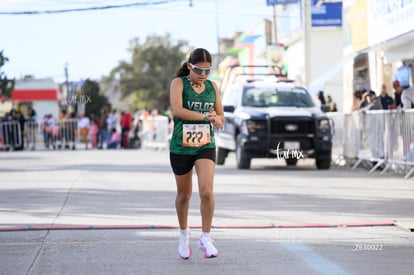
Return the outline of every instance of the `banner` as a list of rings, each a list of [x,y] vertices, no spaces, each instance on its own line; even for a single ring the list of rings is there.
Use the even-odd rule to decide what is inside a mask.
[[[298,0],[266,0],[267,4],[267,6],[271,6],[281,4],[285,4],[294,3],[298,2]]]
[[[325,2],[317,0],[312,0],[312,27],[342,27],[342,1],[330,2]]]

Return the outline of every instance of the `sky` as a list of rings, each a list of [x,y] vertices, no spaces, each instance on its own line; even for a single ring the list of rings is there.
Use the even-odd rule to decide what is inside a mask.
[[[273,7],[266,5],[266,0],[127,0],[108,1],[104,0],[0,0],[0,51],[10,60],[2,69],[7,77],[19,79],[25,75],[33,75],[37,78],[53,77],[57,82],[63,82],[65,78],[65,66],[67,66],[70,81],[76,81],[88,78],[98,80],[109,73],[122,60],[129,61],[131,55],[127,50],[131,39],[138,38],[142,45],[149,35],[161,35],[170,34],[172,41],[187,40],[190,46],[207,48],[212,54],[217,53],[218,38],[231,38],[235,32],[247,32],[265,19],[272,19]],[[131,4],[137,5],[123,8],[57,13],[24,14],[10,15],[5,12],[46,11]],[[162,5],[155,2],[167,2]]]

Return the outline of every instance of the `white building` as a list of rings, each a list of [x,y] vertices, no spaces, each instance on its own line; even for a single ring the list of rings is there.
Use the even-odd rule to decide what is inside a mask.
[[[335,1],[323,2],[315,0],[279,1],[281,2],[295,2],[290,4],[278,5],[276,10],[277,26],[277,42],[286,45],[285,58],[285,62],[288,67],[288,77],[296,80],[307,86],[311,93],[315,95],[320,91],[324,92],[325,96],[331,95],[334,100],[337,104],[340,111],[342,110],[343,94],[343,77],[342,79],[344,58],[343,47],[343,38],[342,1]]]
[[[352,61],[347,63],[343,74],[345,87],[344,93],[346,110],[349,110],[352,103],[352,93],[363,88],[374,90],[378,95],[383,84],[385,84],[389,95],[393,97],[392,83],[395,78],[394,74],[397,68],[404,64],[414,64],[414,16],[414,1],[382,0],[353,0],[355,1],[344,1],[344,11],[346,40],[344,51],[345,54],[357,56]],[[411,79],[413,79],[413,69],[411,69]]]
[[[37,114],[37,120],[39,123],[46,114],[51,114],[55,117],[57,117],[59,113],[59,103],[58,99],[59,93],[59,88],[58,84],[54,82],[53,78],[46,78],[44,79],[30,79],[16,80],[15,87],[12,93],[11,99],[14,105],[18,105],[22,112],[26,115],[26,108],[31,105]]]

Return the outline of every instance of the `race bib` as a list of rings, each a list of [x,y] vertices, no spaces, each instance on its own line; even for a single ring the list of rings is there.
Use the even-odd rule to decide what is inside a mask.
[[[184,124],[183,127],[183,131],[182,142],[184,147],[200,147],[210,143],[210,124]]]

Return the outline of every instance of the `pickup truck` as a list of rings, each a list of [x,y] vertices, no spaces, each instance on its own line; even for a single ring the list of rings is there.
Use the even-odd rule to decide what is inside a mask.
[[[224,165],[229,152],[235,152],[237,167],[241,169],[250,169],[252,158],[270,158],[283,159],[288,166],[295,166],[300,158],[314,158],[317,169],[329,169],[331,164],[333,127],[332,121],[322,113],[312,97],[304,87],[297,86],[291,81],[275,76],[268,77],[248,76],[242,81],[238,80],[232,83],[227,83],[226,88],[222,93],[222,99],[224,110],[224,130],[216,132],[215,136],[217,152],[216,163],[220,165]]]

